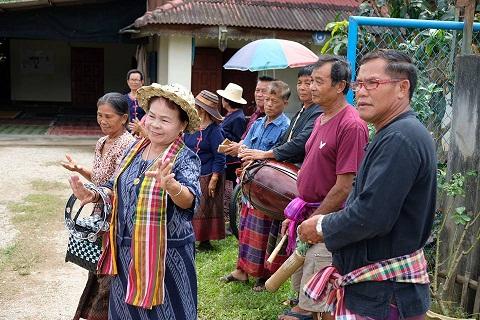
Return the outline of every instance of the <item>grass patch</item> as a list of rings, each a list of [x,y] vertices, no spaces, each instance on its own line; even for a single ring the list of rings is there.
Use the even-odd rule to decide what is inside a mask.
[[[53,219],[58,220],[59,216],[63,216],[63,208],[65,204],[64,200],[57,195],[47,194],[31,194],[24,198],[23,203],[14,203],[9,205],[8,207],[14,214],[12,221],[17,224],[27,223],[36,226],[46,224]]]
[[[197,253],[196,261],[198,280],[198,314],[200,320],[240,319],[244,320],[251,319],[259,320],[263,319],[267,320],[276,319],[279,314],[281,314],[286,307],[282,305],[282,301],[293,295],[289,282],[285,284],[275,293],[263,292],[257,293],[252,290],[254,280],[250,279],[249,284],[233,283],[225,284],[219,281],[220,277],[231,272],[235,268],[238,250],[238,241],[233,237],[229,237],[225,240],[214,242],[215,251]]]
[[[54,181],[50,181],[39,179],[30,182],[34,190],[41,192],[50,191],[61,191],[67,188],[69,186],[65,183]]]
[[[52,167],[57,167],[61,166],[60,161],[61,160],[56,160],[58,161],[47,161],[42,163],[42,166],[47,167],[54,166]]]
[[[0,250],[0,270],[3,270],[3,267],[11,261],[12,257],[16,251],[17,249],[17,244],[13,244],[1,249]]]
[[[26,275],[30,274],[34,267],[40,260],[42,256],[45,256],[50,248],[45,248],[45,244],[37,240],[52,232],[52,226],[62,215],[64,205],[64,201],[60,196],[51,194],[42,193],[40,194],[32,194],[25,197],[21,203],[10,203],[7,209],[13,213],[12,221],[19,231],[15,243],[0,251],[0,271],[8,269],[16,272],[20,275]],[[44,191],[48,191],[51,188],[45,188]],[[54,187],[53,183],[50,187]]]

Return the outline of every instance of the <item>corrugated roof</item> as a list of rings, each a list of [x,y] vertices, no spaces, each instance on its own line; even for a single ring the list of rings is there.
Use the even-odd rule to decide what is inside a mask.
[[[134,24],[137,29],[148,25],[161,24],[212,25],[222,25],[226,26],[292,30],[315,31],[325,30],[326,24],[334,20],[338,14],[341,18],[348,18],[357,8],[359,3],[355,0],[238,0],[172,0],[152,11],[146,12],[144,16],[137,19]]]

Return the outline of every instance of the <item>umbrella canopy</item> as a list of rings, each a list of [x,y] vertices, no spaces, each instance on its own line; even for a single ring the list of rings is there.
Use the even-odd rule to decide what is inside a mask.
[[[263,39],[251,42],[238,50],[224,66],[225,69],[233,69],[245,71],[246,70],[255,71],[277,69],[284,69],[288,67],[300,67],[315,63],[319,57],[309,49],[301,44],[293,41],[278,39]]]

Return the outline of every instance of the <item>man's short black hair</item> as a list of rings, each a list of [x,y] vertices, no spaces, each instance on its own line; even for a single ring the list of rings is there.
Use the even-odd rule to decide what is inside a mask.
[[[343,91],[343,95],[347,93],[350,87],[351,77],[351,71],[349,63],[343,57],[330,55],[321,55],[318,60],[313,66],[313,70],[317,69],[327,64],[332,64],[331,71],[331,75],[332,85],[335,85],[341,81],[345,81],[346,85]]]
[[[129,80],[131,74],[135,74],[136,73],[140,75],[140,80],[142,80],[143,82],[144,78],[143,74],[140,70],[136,69],[132,69],[127,72],[127,80]]]
[[[276,79],[272,77],[264,75],[265,76],[261,76],[257,78],[259,79],[256,81],[260,82],[258,81],[269,82],[276,81]]]
[[[310,65],[303,67],[299,69],[297,76],[297,78],[299,78],[303,76],[311,76],[311,75],[313,71],[313,66],[315,65]]]
[[[410,83],[409,94],[409,99],[411,100],[416,87],[417,81],[417,68],[413,63],[411,58],[406,54],[400,51],[389,49],[381,49],[376,51],[369,53],[362,58],[358,66],[360,66],[372,60],[377,59],[381,59],[387,62],[386,66],[385,71],[388,75],[394,78],[404,78],[408,79]]]

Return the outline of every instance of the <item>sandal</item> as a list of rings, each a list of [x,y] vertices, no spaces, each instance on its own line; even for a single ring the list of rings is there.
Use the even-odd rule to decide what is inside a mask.
[[[313,317],[310,313],[310,315],[298,313],[289,309],[290,310],[285,310],[285,312],[277,318],[280,320],[284,319],[283,316],[287,316],[292,317],[299,320],[313,320]]]
[[[255,283],[252,289],[255,292],[261,292],[266,290],[265,285],[266,279],[260,278],[258,278]]]
[[[244,283],[244,284],[248,283],[248,279],[242,280],[235,277],[230,273],[231,274],[226,275],[221,277],[220,280],[221,281],[225,283],[233,282],[237,282]]]

